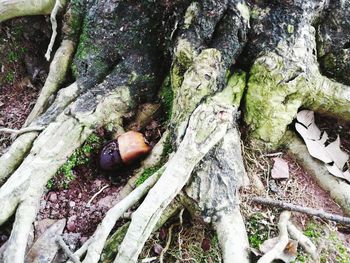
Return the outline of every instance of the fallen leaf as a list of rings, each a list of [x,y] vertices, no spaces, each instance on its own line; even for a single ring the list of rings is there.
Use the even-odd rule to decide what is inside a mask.
[[[62,219],[57,221],[57,222],[53,224],[40,236],[27,253],[25,262],[51,262],[54,258],[59,248],[56,242],[56,236],[61,235],[64,229],[66,223],[66,219]]]
[[[350,170],[344,172],[343,169],[346,163],[350,156],[340,148],[340,140],[339,135],[336,140],[325,146],[326,141],[328,140],[328,136],[326,132],[322,133],[316,125],[314,119],[314,114],[312,111],[304,110],[297,113],[297,121],[300,122],[295,124],[296,129],[304,140],[308,150],[311,156],[324,162],[328,171],[333,175],[340,178],[344,179],[350,182]]]
[[[280,254],[278,258],[287,263],[292,262],[296,259],[297,255],[297,252],[298,242],[293,240],[289,240],[289,241],[286,247],[283,252],[283,253]]]
[[[211,247],[211,243],[209,239],[208,238],[204,238],[202,241],[201,247],[203,250],[204,251],[209,251]]]
[[[163,250],[163,248],[160,244],[156,243],[155,243],[153,247],[154,252],[158,255],[160,255]]]
[[[271,177],[275,179],[285,179],[289,178],[289,167],[287,162],[283,159],[279,157],[275,157],[277,158],[273,158],[274,162],[274,163],[273,167],[271,171]]]

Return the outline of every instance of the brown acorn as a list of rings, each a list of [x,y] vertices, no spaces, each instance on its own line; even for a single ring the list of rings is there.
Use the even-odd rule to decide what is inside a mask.
[[[111,171],[115,170],[129,164],[145,155],[150,152],[151,148],[146,142],[142,134],[138,132],[130,131],[117,137],[116,139],[109,142],[103,147],[99,155],[99,165],[102,170]]]

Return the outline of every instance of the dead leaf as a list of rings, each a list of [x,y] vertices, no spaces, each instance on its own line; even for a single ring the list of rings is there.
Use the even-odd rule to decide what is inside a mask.
[[[36,262],[51,262],[54,258],[59,248],[56,242],[56,236],[62,234],[66,223],[66,219],[62,219],[51,225],[41,236],[40,236],[27,253],[25,262],[31,263]]]
[[[153,247],[154,252],[158,255],[160,255],[163,250],[163,248],[160,244],[156,243],[155,243]]]
[[[283,252],[283,254],[282,252],[278,258],[287,263],[291,262],[295,260],[297,256],[297,252],[298,242],[293,240],[289,240],[289,241],[286,247]]]
[[[304,110],[297,113],[297,121],[300,122],[295,124],[296,129],[304,140],[308,150],[311,156],[322,161],[326,164],[326,167],[331,174],[337,177],[342,178],[350,182],[350,170],[343,172],[343,168],[350,156],[345,152],[341,150],[340,145],[340,140],[339,135],[335,141],[330,143],[329,145],[325,146],[326,141],[328,140],[328,136],[326,132],[322,133],[316,125],[314,119],[314,115],[313,111]]]
[[[289,178],[289,167],[287,162],[283,159],[279,157],[275,157],[277,158],[273,158],[274,162],[274,163],[273,167],[271,171],[271,177],[275,179],[285,179]]]

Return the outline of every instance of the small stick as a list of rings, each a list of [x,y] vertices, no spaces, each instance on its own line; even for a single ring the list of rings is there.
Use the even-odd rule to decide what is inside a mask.
[[[52,34],[49,45],[47,51],[45,55],[45,59],[46,58],[48,62],[50,59],[52,49],[57,35],[57,23],[56,16],[58,12],[62,7],[62,5],[61,0],[56,0],[54,7],[51,13],[50,18],[52,26]]]
[[[164,255],[168,249],[169,249],[172,237],[172,230],[175,225],[176,225],[178,224],[175,224],[171,225],[168,231],[168,237],[166,245],[162,251],[161,252],[159,260],[160,263],[161,263],[165,262],[163,261]]]
[[[263,156],[267,157],[271,157],[278,156],[283,154],[283,152],[278,152],[274,153],[264,154]]]
[[[274,206],[282,208],[287,210],[299,212],[314,216],[315,216],[333,221],[344,224],[350,224],[350,218],[331,213],[325,212],[324,210],[307,207],[300,206],[285,202],[276,200],[270,198],[258,197],[254,197],[250,199],[252,202],[270,206]]]
[[[289,241],[287,226],[290,217],[290,213],[289,211],[285,211],[281,213],[279,220],[278,226],[279,232],[278,241],[271,250],[264,254],[258,261],[258,263],[269,263],[278,258],[281,253],[283,253],[283,252]]]
[[[40,126],[35,126],[31,127],[28,127],[17,130],[17,129],[4,128],[0,128],[0,133],[11,133],[17,135],[23,134],[24,133],[36,131],[40,131],[44,130],[44,127]]]
[[[81,263],[81,262],[78,257],[71,252],[69,248],[66,244],[61,236],[57,236],[56,240],[59,245],[65,253],[70,259],[73,263]]]
[[[90,206],[91,202],[105,189],[108,187],[109,187],[109,185],[105,185],[105,186],[101,188],[98,192],[93,195],[86,205],[86,206]]]

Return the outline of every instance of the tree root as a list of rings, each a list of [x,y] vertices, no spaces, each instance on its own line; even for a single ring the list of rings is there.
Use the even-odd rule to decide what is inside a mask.
[[[11,133],[16,135],[20,135],[24,133],[32,132],[34,131],[39,132],[45,129],[44,128],[44,127],[39,126],[35,126],[33,127],[29,127],[20,129],[20,130],[5,128],[0,128],[0,133]]]
[[[292,238],[298,241],[298,243],[302,246],[305,251],[311,255],[314,260],[317,260],[319,256],[319,254],[316,247],[309,238],[302,233],[293,223],[289,222],[287,226],[289,234],[290,234],[291,238]]]
[[[287,227],[290,216],[290,212],[286,211],[285,211],[281,213],[278,225],[279,235],[277,244],[269,251],[261,257],[258,261],[258,263],[270,263],[274,261],[272,260],[278,259],[280,254],[282,254],[287,245],[289,241],[288,232]]]
[[[73,263],[81,263],[79,259],[71,252],[69,248],[66,244],[61,236],[58,236],[57,238],[57,242],[61,248],[64,252],[69,258]]]
[[[80,112],[75,109],[76,104],[69,108],[72,115],[62,114],[44,130],[35,142],[30,153],[25,159],[21,165],[4,185],[0,188],[0,206],[3,208],[0,213],[0,224],[4,223],[14,212],[18,206],[14,226],[9,241],[9,243],[4,253],[4,262],[22,262],[31,225],[35,218],[40,198],[45,186],[47,182],[56,172],[59,167],[65,162],[66,158],[72,154],[73,150],[80,146],[95,127],[103,125],[104,123],[113,122],[120,118],[122,113],[129,110],[129,106],[125,94],[126,87],[120,89],[101,100],[93,114]],[[115,108],[120,110],[118,114],[115,113]],[[67,133],[70,135],[68,141],[66,138]]]
[[[309,153],[304,143],[298,138],[294,135],[289,137],[289,143],[287,146],[289,150],[297,159],[300,164],[314,177],[321,187],[329,192],[331,196],[344,210],[350,216],[350,185],[344,181],[330,174],[326,168],[323,163],[313,158]]]
[[[121,246],[115,262],[136,262],[139,254],[146,240],[150,234],[165,208],[171,201],[181,190],[189,178],[194,167],[215,144],[222,138],[226,131],[234,113],[233,109],[225,108],[218,106],[207,104],[198,107],[192,115],[184,138],[174,156],[168,161],[167,166],[162,176],[154,187],[150,191],[143,202],[133,215],[131,224]],[[206,131],[209,126],[214,128],[210,133]]]
[[[34,119],[41,115],[48,105],[49,98],[56,93],[62,83],[65,79],[66,73],[73,54],[75,45],[73,41],[69,40],[63,40],[60,46],[56,52],[52,62],[51,61],[50,67],[49,74],[42,89],[34,107],[29,115],[26,120],[24,126],[27,126],[32,123]]]
[[[265,205],[279,207],[287,210],[299,212],[318,217],[333,221],[344,224],[350,224],[350,218],[330,213],[328,213],[322,210],[306,207],[301,206],[288,203],[282,201],[274,200],[269,198],[257,197],[252,197],[251,201],[256,203]]]
[[[317,261],[318,257],[317,249],[310,239],[303,234],[293,223],[289,221],[290,215],[291,215],[289,211],[285,211],[281,213],[278,225],[279,233],[278,239],[276,244],[274,245],[272,249],[265,253],[258,261],[258,263],[268,263],[272,262],[276,259],[282,259],[288,254],[292,255],[296,252],[289,251],[287,246],[290,242],[288,234],[300,244],[304,249],[308,253],[312,256],[313,260]]]
[[[131,207],[142,198],[157,181],[160,175],[161,175],[165,168],[161,168],[159,171],[154,174],[149,178],[141,185],[134,190],[126,197],[116,204],[113,208],[109,210],[93,235],[86,243],[89,244],[82,249],[79,249],[76,253],[76,255],[80,255],[84,254],[84,250],[87,249],[87,253],[83,262],[88,263],[98,262],[102,252],[105,243],[110,232],[118,219]]]
[[[55,4],[55,0],[0,0],[0,22],[1,22],[14,17],[32,15],[45,15],[50,14]]]
[[[49,62],[54,43],[57,35],[57,22],[56,17],[59,11],[59,10],[63,8],[63,4],[62,4],[61,0],[56,0],[55,3],[54,7],[51,13],[50,18],[51,23],[52,27],[52,33],[51,37],[46,54],[45,53],[45,57]]]

